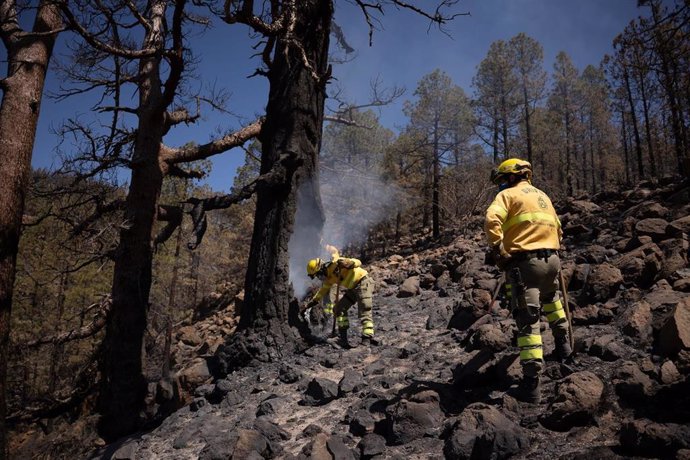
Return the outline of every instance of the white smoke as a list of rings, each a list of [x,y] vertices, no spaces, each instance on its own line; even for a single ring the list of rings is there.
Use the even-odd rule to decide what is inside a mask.
[[[318,257],[328,261],[332,257],[325,245],[333,245],[346,257],[355,255],[342,252],[344,248],[365,242],[371,227],[393,217],[403,200],[403,193],[396,185],[384,182],[375,170],[361,171],[352,168],[342,167],[337,170],[322,168],[319,183],[325,220],[319,240],[318,230],[313,227],[320,222],[318,207],[308,204],[307,193],[299,193],[294,232],[289,243],[290,261],[290,278],[296,295],[300,300],[315,282],[309,279],[306,273],[306,266],[309,260]]]

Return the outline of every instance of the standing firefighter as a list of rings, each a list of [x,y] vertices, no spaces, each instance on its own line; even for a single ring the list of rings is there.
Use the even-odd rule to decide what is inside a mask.
[[[507,159],[491,172],[491,181],[499,187],[499,193],[486,211],[485,229],[490,247],[490,254],[498,267],[505,271],[507,292],[518,328],[518,344],[523,372],[523,377],[515,393],[516,398],[525,402],[539,403],[541,398],[540,377],[544,366],[542,343],[540,332],[540,304],[547,318],[555,340],[555,356],[562,361],[568,359],[572,353],[569,337],[569,324],[561,299],[559,284],[560,261],[558,253],[562,236],[561,225],[550,199],[545,193],[531,184],[532,170],[530,163],[519,159]]]
[[[307,265],[307,273],[310,278],[317,278],[323,282],[322,286],[305,307],[310,308],[316,306],[321,299],[331,291],[332,286],[336,285],[341,297],[335,305],[334,312],[340,344],[345,348],[349,348],[348,335],[349,324],[348,311],[350,307],[356,303],[358,304],[358,314],[361,326],[362,345],[376,344],[373,339],[374,329],[372,309],[373,281],[367,275],[367,271],[361,268],[361,263],[358,259],[350,258],[334,257],[333,261],[327,262],[319,258],[310,260]]]

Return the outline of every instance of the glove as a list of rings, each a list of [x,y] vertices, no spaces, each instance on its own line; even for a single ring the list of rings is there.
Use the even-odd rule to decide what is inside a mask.
[[[502,242],[492,247],[489,254],[487,254],[486,261],[491,260],[499,269],[504,270],[509,263],[511,259],[510,255],[503,247]]]
[[[313,307],[317,305],[318,304],[318,300],[312,299],[303,306],[300,308],[299,315],[303,320],[311,322],[310,319],[311,314],[313,310]]]

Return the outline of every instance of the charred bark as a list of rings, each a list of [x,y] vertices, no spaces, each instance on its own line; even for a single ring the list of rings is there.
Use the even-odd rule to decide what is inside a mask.
[[[333,13],[332,1],[306,0],[299,2],[291,37],[277,38],[273,61],[268,72],[270,88],[266,116],[260,135],[262,147],[261,176],[274,172],[276,180],[258,182],[256,190],[257,201],[255,222],[245,283],[245,294],[238,331],[217,352],[218,371],[222,374],[256,361],[263,362],[275,361],[302,348],[304,343],[299,334],[298,303],[294,297],[289,270],[289,243],[295,227],[298,203],[311,209],[317,218],[311,220],[315,249],[318,245],[318,236],[323,220],[317,181],[317,163],[320,146],[324,107],[330,25]]]
[[[632,93],[630,78],[627,70],[624,70],[624,74],[623,74],[627,98],[629,106],[635,143],[635,149],[637,161],[637,167],[640,180],[645,177],[644,166],[641,142],[638,126],[637,115],[635,109],[635,104]]]
[[[102,359],[100,364],[102,376],[98,407],[102,416],[99,422],[99,432],[108,442],[136,430],[141,422],[140,415],[147,389],[147,384],[142,372],[142,351],[143,335],[147,325],[148,303],[152,277],[153,241],[153,228],[157,215],[157,206],[164,175],[159,160],[159,152],[164,132],[165,105],[160,77],[160,55],[141,59],[139,66],[139,119],[133,152],[131,181],[125,206],[125,221],[120,231],[120,238],[115,260],[112,291],[112,308],[107,322]],[[151,13],[153,27],[145,39],[145,47],[159,47],[164,30],[165,5],[157,1]]]

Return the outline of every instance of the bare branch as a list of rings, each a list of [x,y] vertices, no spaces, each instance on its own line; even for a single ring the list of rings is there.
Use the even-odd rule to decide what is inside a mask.
[[[235,4],[240,3],[233,0],[225,0],[223,20],[229,24],[241,23],[247,25],[257,32],[267,36],[274,36],[285,30],[285,18],[290,9],[290,5],[294,4],[294,0],[287,2],[283,9],[283,14],[275,17],[272,23],[266,22],[253,14],[253,10],[254,0],[244,0],[240,6]]]
[[[108,112],[124,112],[134,114],[138,114],[138,110],[136,108],[116,106],[101,106],[96,110],[103,113]]]
[[[201,242],[206,230],[207,224],[205,212],[212,210],[224,209],[250,198],[255,192],[257,184],[261,176],[254,181],[231,194],[202,199],[190,198],[185,202],[194,205],[189,213],[192,218],[194,228],[190,240],[187,245],[189,249],[195,249]]]
[[[167,175],[170,176],[186,179],[201,179],[206,175],[200,171],[191,171],[185,170],[175,165],[169,166]]]
[[[336,109],[330,109],[334,114],[325,118],[331,121],[335,121],[341,123],[350,124],[354,126],[358,126],[354,118],[354,114],[359,111],[366,108],[385,106],[392,103],[399,98],[405,93],[405,88],[396,86],[389,88],[382,88],[380,76],[370,82],[371,94],[368,102],[360,104],[355,104],[347,103],[341,96],[340,90],[328,97],[338,102],[340,106]]]
[[[51,336],[41,338],[17,345],[20,349],[33,348],[48,344],[60,344],[75,340],[86,338],[94,335],[103,328],[112,305],[112,298],[107,294],[101,301],[91,305],[89,308],[96,306],[101,307],[97,310],[92,322],[78,329]]]
[[[337,42],[342,49],[348,54],[353,53],[355,50],[348,44],[346,40],[343,32],[339,25],[334,21],[331,24],[331,30],[335,37]]]
[[[147,33],[151,32],[152,27],[151,23],[142,16],[138,9],[131,0],[127,0],[125,3],[139,23],[144,27]]]
[[[8,50],[12,48],[18,37],[23,31],[20,27],[19,24],[16,12],[16,6],[14,1],[4,1],[0,3],[0,35],[5,45]]]
[[[97,362],[102,350],[102,342],[90,355],[86,360],[86,362],[76,374],[72,381],[75,388],[71,389],[69,393],[65,395],[61,395],[50,401],[42,407],[24,407],[21,411],[13,413],[6,418],[7,423],[12,425],[24,422],[34,422],[38,423],[39,419],[53,418],[61,414],[67,413],[80,405],[84,400],[93,390],[96,384]]]
[[[398,0],[392,0],[392,3],[401,8],[410,10],[422,16],[427,18],[432,22],[441,25],[459,16],[468,15],[470,13],[459,13],[448,15],[444,15],[441,11],[442,8],[448,8],[453,6],[458,3],[458,0],[444,0],[440,2],[433,13],[431,13],[421,8],[409,3]]]
[[[324,115],[324,121],[328,121],[336,123],[344,124],[350,126],[358,127],[368,129],[373,129],[372,126],[363,125],[350,118],[343,117],[331,115]]]
[[[182,208],[178,206],[166,205],[159,205],[158,210],[157,217],[159,221],[163,221],[168,223],[159,231],[154,240],[154,247],[156,247],[160,244],[168,240],[172,235],[177,227],[181,225],[183,214]]]
[[[196,120],[200,118],[200,113],[197,105],[197,113],[193,115],[189,113],[187,109],[185,108],[178,109],[171,112],[165,112],[165,130],[166,132],[173,126],[183,123],[187,124],[195,122]]]
[[[93,223],[97,221],[101,218],[116,211],[121,211],[125,209],[126,203],[124,200],[115,200],[104,204],[100,202],[96,202],[96,208],[93,213],[74,227],[71,232],[74,237],[80,234],[85,230]]]
[[[175,7],[173,13],[172,42],[172,49],[166,52],[170,67],[169,75],[164,85],[162,107],[168,107],[173,101],[181,79],[185,66],[185,61],[183,56],[184,50],[182,27],[183,15],[186,0],[175,0]]]
[[[375,11],[382,15],[384,14],[384,5],[388,4],[400,9],[406,9],[430,20],[430,25],[435,24],[443,31],[441,26],[451,21],[459,16],[468,16],[470,12],[450,14],[446,13],[442,10],[450,9],[457,4],[460,0],[442,0],[437,2],[435,9],[431,11],[408,2],[400,0],[391,0],[372,2],[366,2],[362,0],[354,0],[361,10],[369,27],[369,45],[372,46],[373,36],[373,32],[376,28],[374,22],[379,23],[378,19],[373,16],[370,11]]]
[[[16,7],[17,9],[16,0],[4,0],[0,2],[0,36],[7,50],[11,51],[22,41],[28,39],[37,39],[47,37],[53,37],[66,29],[63,26],[47,30],[41,30],[25,31],[20,27]],[[44,22],[40,28],[46,27]],[[45,5],[52,8],[47,2]],[[39,5],[39,9],[43,7]]]
[[[86,29],[78,20],[74,15],[68,5],[68,1],[62,0],[59,3],[61,9],[68,21],[70,27],[78,33],[85,41],[98,50],[120,57],[132,59],[138,59],[156,56],[158,51],[155,47],[151,48],[145,48],[136,50],[117,46],[114,46],[97,39],[95,35]]]
[[[161,161],[170,164],[189,162],[206,158],[226,151],[232,148],[240,146],[248,140],[258,136],[263,123],[263,116],[252,123],[237,131],[221,138],[202,145],[183,147],[175,149],[164,146],[161,147]]]

